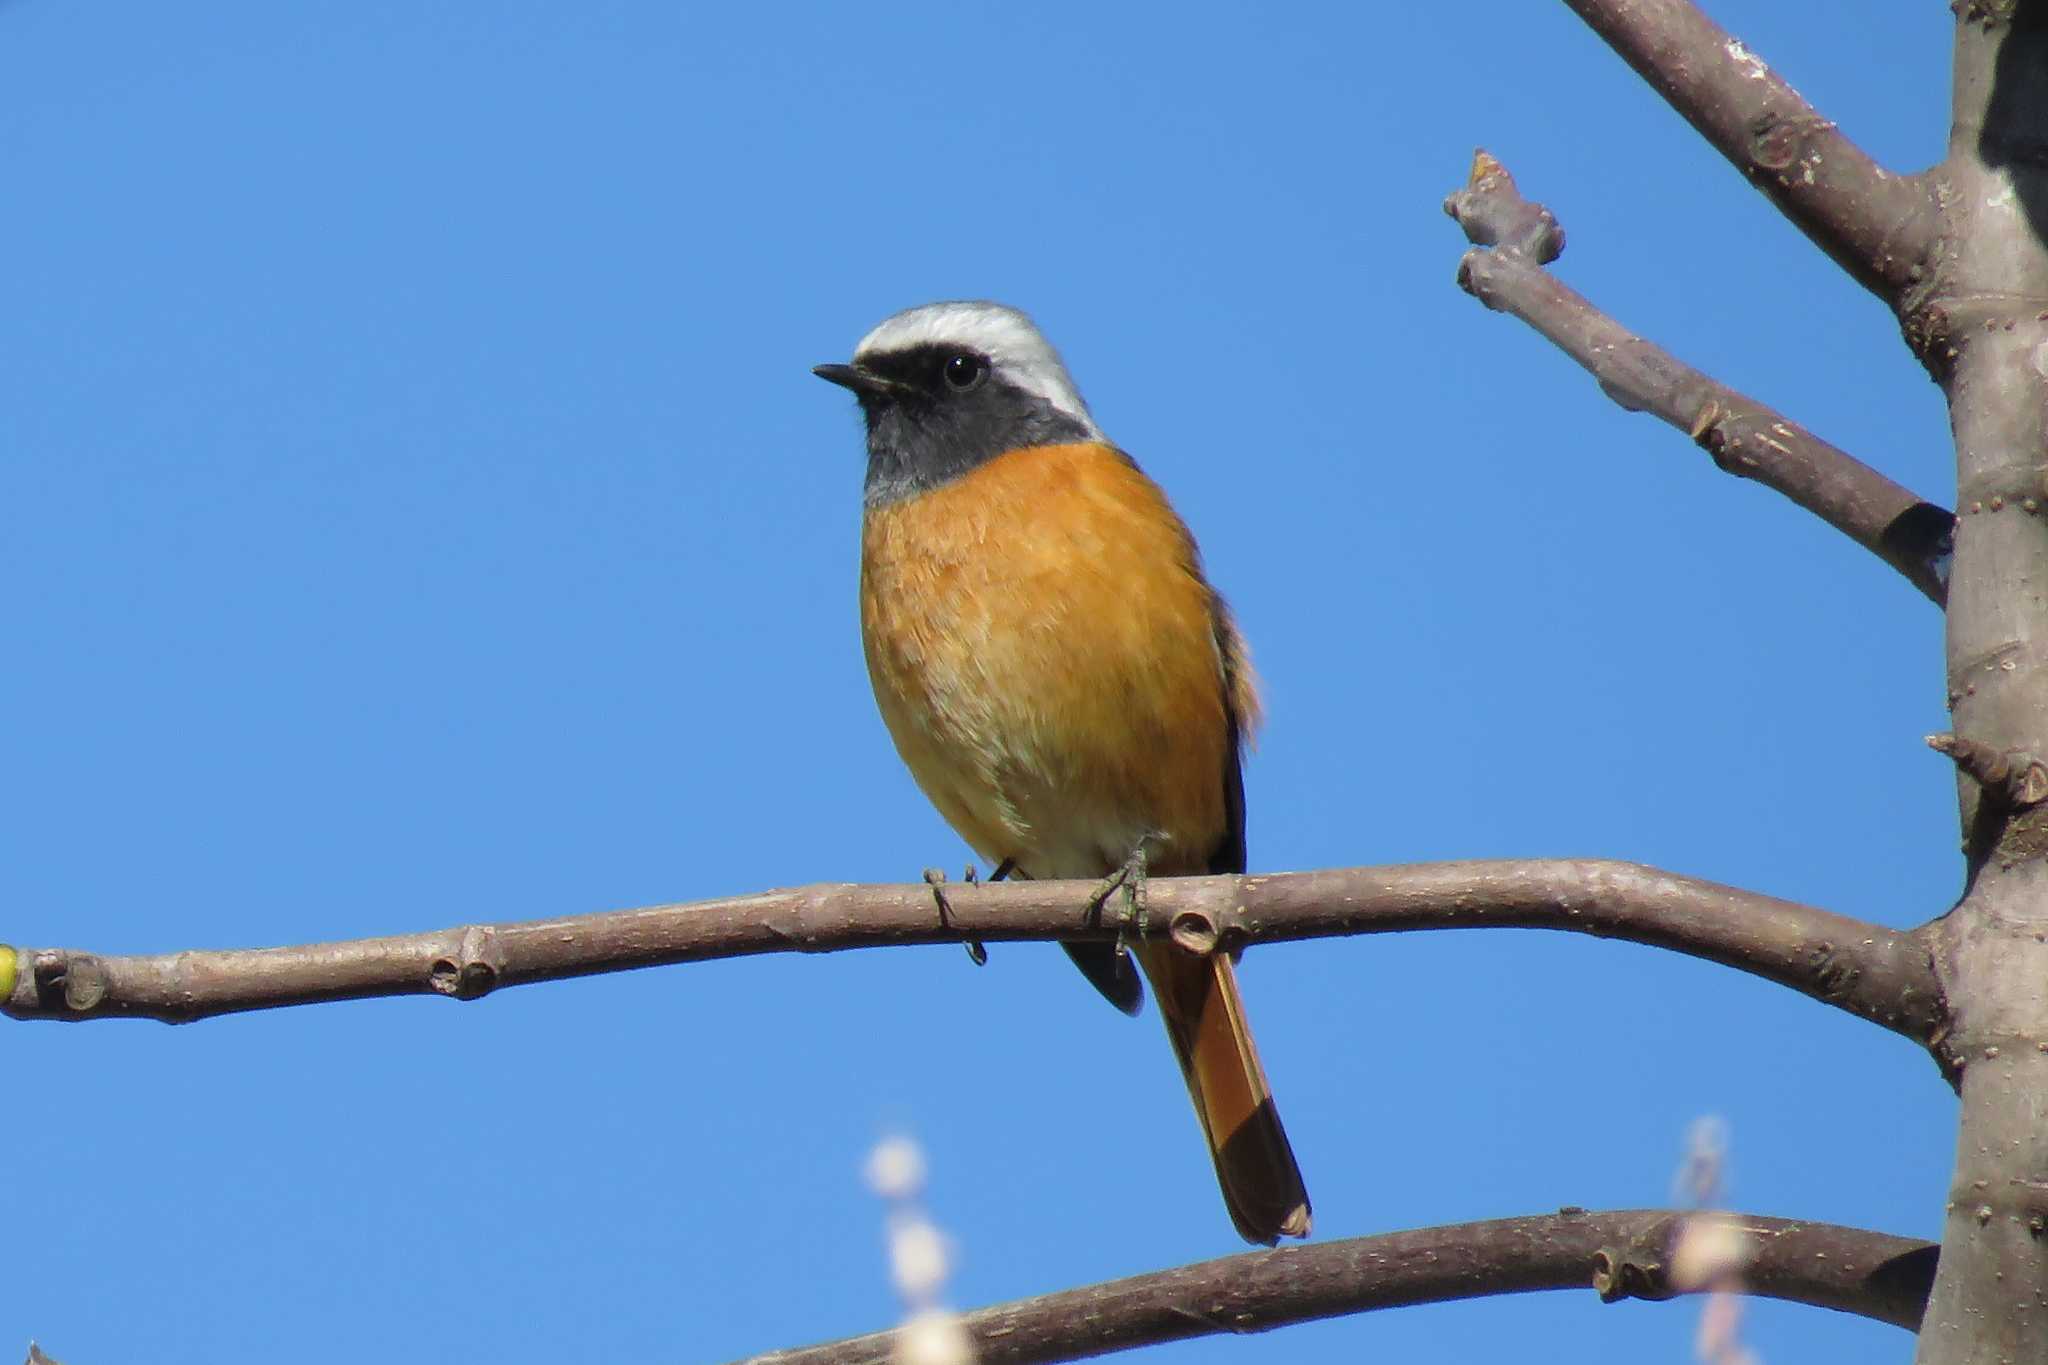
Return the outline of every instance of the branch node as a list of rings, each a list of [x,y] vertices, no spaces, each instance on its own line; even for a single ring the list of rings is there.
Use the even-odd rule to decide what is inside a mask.
[[[1832,943],[1820,943],[1811,954],[1812,969],[1823,998],[1831,1001],[1845,998],[1853,991],[1860,979],[1860,972],[1853,959],[1845,959]]]
[[[109,991],[105,966],[93,954],[63,950],[43,950],[34,955],[31,972],[39,1001],[47,1005],[60,1000],[64,1008],[74,1013],[89,1013],[104,1001]]]
[[[1220,931],[1214,919],[1201,910],[1187,909],[1174,914],[1170,926],[1170,935],[1174,943],[1191,953],[1206,956],[1216,951],[1220,937]]]
[[[478,999],[496,987],[505,967],[503,949],[497,932],[489,926],[471,925],[464,929],[455,956],[437,958],[430,966],[429,981],[436,992],[461,1000]]]
[[[1791,181],[1782,174],[1801,160],[1810,134],[1835,132],[1836,125],[1817,115],[1785,116],[1767,110],[1751,127],[1751,154],[1755,164],[1776,174],[1781,187],[1791,189]],[[1810,168],[1801,180],[1810,185],[1812,178]]]
[[[1742,478],[1755,478],[1758,460],[1746,452],[1742,434],[1735,426],[1736,411],[1709,397],[1700,409],[1689,429],[1689,434],[1697,445],[1704,450],[1722,471]]]
[[[1475,246],[1491,247],[1508,254],[1531,258],[1540,266],[1558,259],[1565,245],[1565,235],[1554,216],[1544,206],[1526,201],[1519,193],[1511,174],[1497,159],[1483,149],[1476,148],[1466,186],[1445,198],[1444,208]]]
[[[106,997],[108,985],[104,966],[98,958],[90,954],[73,954],[64,975],[64,996],[66,1005],[75,1012],[86,1013],[96,1008]]]
[[[1715,434],[1718,423],[1724,414],[1719,403],[1712,398],[1708,398],[1697,411],[1688,429],[1689,437],[1718,458],[1718,453],[1715,448]]]
[[[1674,1295],[1661,1255],[1645,1256],[1639,1248],[1608,1246],[1595,1251],[1592,1285],[1603,1302],[1610,1303],[1632,1298],[1660,1302]]]
[[[1987,795],[2018,810],[2035,806],[2048,799],[2048,765],[2022,750],[2002,751],[1990,745],[1951,733],[1940,733],[1925,737],[1929,747],[1951,758],[1962,772],[1978,783]]]

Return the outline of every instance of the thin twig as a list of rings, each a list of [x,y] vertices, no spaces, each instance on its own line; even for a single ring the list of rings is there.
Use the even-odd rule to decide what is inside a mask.
[[[177,1023],[229,1012],[375,996],[431,993],[470,999],[502,986],[689,961],[788,951],[815,952],[909,944],[1094,938],[1165,933],[1198,952],[1262,942],[1424,929],[1506,927],[1555,929],[1634,941],[1705,958],[1765,977],[1923,1042],[1939,1031],[1942,1007],[1926,948],[1919,937],[1784,900],[1622,862],[1595,860],[1503,860],[1151,880],[1144,925],[1086,912],[1095,881],[949,884],[942,918],[929,885],[821,885],[718,900],[307,946],[120,957],[65,950],[0,949],[5,1012],[19,1018],[147,1017]]]
[[[1603,1298],[1667,1298],[1694,1291],[1670,1277],[1674,1241],[1688,1217],[1683,1211],[1565,1212],[1455,1225],[1254,1252],[990,1307],[962,1315],[981,1365],[1017,1365],[1084,1358],[1151,1344],[1211,1334],[1258,1332],[1293,1323],[1385,1308],[1538,1290],[1595,1287]],[[1937,1249],[1929,1243],[1859,1229],[1754,1216],[1727,1215],[1749,1252],[1741,1280],[1745,1293],[1836,1309],[1911,1329],[1918,1325],[1934,1270]],[[752,1357],[744,1365],[886,1365],[897,1334],[883,1333]]]
[[[1954,517],[1759,402],[1693,369],[1615,321],[1541,267],[1563,247],[1550,212],[1523,199],[1506,169],[1484,151],[1476,153],[1468,185],[1447,198],[1445,208],[1476,246],[1461,259],[1458,283],[1489,307],[1522,319],[1591,373],[1608,397],[1627,410],[1648,412],[1691,436],[1724,471],[1765,484],[1817,515],[1892,566],[1934,603],[1943,604]],[[1531,223],[1549,224],[1550,232],[1531,235]]]
[[[1567,4],[1717,150],[1775,203],[1785,216],[1860,283],[1898,309],[1908,291],[1920,283],[1937,238],[1938,213],[1928,178],[1896,175],[1876,163],[1740,41],[1711,21],[1689,0],[1566,0]]]
[[[1961,771],[1978,783],[1985,793],[2008,808],[2022,808],[2038,805],[2048,798],[2048,765],[2032,755],[2022,752],[2009,753],[1969,738],[1945,732],[1926,736],[1928,746],[1953,759]]]

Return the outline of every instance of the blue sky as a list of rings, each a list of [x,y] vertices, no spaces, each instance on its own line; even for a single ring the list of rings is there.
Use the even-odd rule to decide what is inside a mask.
[[[860,442],[852,402],[809,376],[890,310],[940,297],[993,296],[1035,313],[1110,432],[1169,489],[1235,607],[1265,678],[1270,724],[1247,771],[1254,869],[1531,854],[1628,857],[1905,926],[1944,910],[1960,882],[1951,777],[1920,736],[1943,727],[1939,614],[1864,552],[1600,392],[1521,324],[1482,311],[1451,282],[1463,240],[1438,207],[1484,144],[1567,226],[1562,275],[1627,323],[1938,501],[1953,487],[1943,407],[1885,313],[1809,248],[1561,6],[683,6],[643,1],[1,3],[0,551],[9,662],[0,672],[0,939],[119,952],[296,942],[672,901],[817,880],[900,881],[967,857],[897,763],[870,700],[854,624]],[[883,1326],[896,1314],[861,1160],[879,1134],[903,1129],[927,1146],[933,1211],[960,1246],[955,1303],[991,1302],[1237,1250],[1158,1024],[1122,1020],[1047,946],[998,947],[982,971],[953,948],[710,964],[515,990],[469,1006],[412,998],[162,1026],[7,1026],[16,1236],[0,1254],[0,1353],[35,1337],[69,1361],[351,1360],[410,1341],[451,1360],[716,1359]],[[1557,1208],[1662,1205],[1692,1119],[1726,1117],[1738,1207],[1934,1236],[1947,1183],[1954,1101],[1913,1046],[1749,977],[1634,946],[1499,930],[1270,946],[1246,958],[1244,985],[1326,1237]],[[1949,21],[1938,7],[1722,0],[1712,10],[1883,161],[1915,170],[1943,150]],[[1696,1305],[1600,1305],[1589,1292],[1420,1309],[1150,1352],[1156,1362],[1688,1358]],[[1765,1359],[1908,1359],[1906,1335],[1820,1311],[1760,1305],[1746,1329]]]

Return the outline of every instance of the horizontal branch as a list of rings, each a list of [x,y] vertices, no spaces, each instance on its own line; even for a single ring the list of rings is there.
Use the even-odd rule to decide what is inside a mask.
[[[1718,151],[1771,199],[1784,215],[1863,286],[1898,308],[1906,291],[1918,283],[1937,239],[1938,215],[1931,185],[1924,176],[1897,176],[1878,164],[1744,45],[1704,15],[1690,0],[1566,0],[1570,7]]]
[[[819,952],[906,944],[1095,938],[1164,933],[1196,952],[1262,942],[1426,929],[1505,927],[1553,929],[1624,939],[1698,956],[1765,977],[1923,1042],[1939,1028],[1942,1006],[1927,950],[1917,936],[1766,896],[1622,862],[1595,859],[1459,862],[1256,875],[1150,879],[1143,922],[1124,926],[1090,907],[1097,883],[1071,881],[891,886],[823,885],[701,902],[294,947],[106,957],[72,950],[0,949],[0,1001],[17,1018],[147,1017],[178,1023],[230,1012],[376,996],[428,994],[470,999],[504,986],[657,965],[776,952]]]
[[[1458,283],[1487,306],[1522,319],[1592,374],[1608,397],[1626,410],[1648,412],[1689,435],[1724,471],[1765,484],[1824,520],[1891,565],[1937,605],[1944,604],[1954,516],[1757,401],[1697,371],[1616,322],[1542,268],[1562,251],[1563,236],[1549,210],[1523,199],[1506,169],[1483,151],[1476,154],[1467,186],[1448,197],[1445,207],[1475,245],[1461,260]]]
[[[1288,1324],[1378,1309],[1519,1292],[1594,1287],[1606,1298],[1668,1298],[1700,1289],[1673,1275],[1675,1244],[1687,1223],[1703,1216],[1669,1211],[1565,1212],[1439,1227],[1248,1253],[986,1308],[961,1315],[981,1365],[1014,1365],[1069,1360],[1202,1335],[1261,1332]],[[1937,1261],[1933,1244],[1857,1229],[1760,1217],[1712,1214],[1741,1237],[1740,1289],[1746,1293],[1835,1309],[1913,1329],[1918,1325]],[[893,1331],[753,1357],[743,1365],[889,1365],[898,1334]]]

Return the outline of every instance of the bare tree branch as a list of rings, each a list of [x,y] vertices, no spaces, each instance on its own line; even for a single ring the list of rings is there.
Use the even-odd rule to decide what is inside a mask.
[[[1892,566],[1937,605],[1946,602],[1946,574],[1954,517],[1760,403],[1691,368],[1614,321],[1541,267],[1562,252],[1563,235],[1549,211],[1522,198],[1506,169],[1483,151],[1476,153],[1468,185],[1447,198],[1445,208],[1477,246],[1460,261],[1459,283],[1488,307],[1520,317],[1590,372],[1611,399],[1627,410],[1648,412],[1691,436],[1726,471],[1767,485],[1823,519]]]
[[[1567,4],[1713,146],[1776,204],[1783,214],[1862,285],[1899,309],[1905,295],[1921,281],[1938,235],[1938,208],[1926,177],[1895,175],[1876,163],[1755,55],[1686,0],[1566,0]]]
[[[1539,1290],[1594,1287],[1606,1298],[1662,1299],[1696,1291],[1672,1274],[1674,1243],[1691,1215],[1672,1211],[1589,1212],[1567,1209],[1557,1214],[1454,1225],[1248,1253],[977,1310],[962,1316],[982,1365],[1016,1365],[1083,1358],[1151,1344],[1213,1334],[1263,1332],[1283,1325],[1385,1308]],[[1918,1326],[1938,1252],[1932,1244],[1858,1229],[1745,1215],[1709,1215],[1723,1218],[1743,1235],[1749,1258],[1740,1275],[1744,1292],[1858,1314],[1910,1329]],[[752,1357],[744,1365],[889,1365],[897,1333],[883,1333]]]
[[[72,950],[0,949],[4,1011],[17,1018],[145,1017],[178,1023],[229,1012],[375,996],[430,993],[472,999],[498,987],[655,965],[774,952],[817,952],[906,944],[1093,938],[1166,933],[1194,951],[1317,937],[1446,928],[1511,927],[1564,930],[1661,946],[1761,975],[1924,1043],[1939,1030],[1944,1010],[1921,938],[1815,908],[1628,863],[1598,860],[1502,860],[1239,876],[1152,879],[1146,885],[1143,923],[1123,925],[1089,906],[1097,884],[1071,881],[889,886],[821,885],[720,900],[295,947],[105,957]]]

